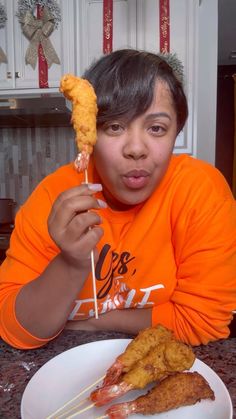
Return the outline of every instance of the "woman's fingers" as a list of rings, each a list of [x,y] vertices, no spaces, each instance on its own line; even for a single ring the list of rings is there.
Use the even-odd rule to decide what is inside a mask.
[[[90,258],[90,254],[93,249],[94,249],[101,238],[104,232],[102,228],[95,226],[95,227],[87,231],[84,235],[80,237],[80,240],[76,241],[73,250],[76,254],[79,259]]]
[[[102,188],[101,184],[82,184],[80,185],[67,190],[60,194],[56,200],[53,205],[53,211],[57,212],[58,209],[67,202],[74,201],[74,198],[79,200],[79,197],[86,196],[91,196],[95,193],[102,190]]]
[[[101,238],[104,232],[100,227],[95,226],[94,228],[90,230],[79,239],[73,242],[68,243],[68,246],[62,248],[62,252],[63,256],[68,262],[70,264],[82,267],[83,266],[90,266],[91,252],[93,249],[94,253],[95,264],[97,262],[98,256],[96,245]]]
[[[96,246],[103,234],[103,230],[99,226],[102,221],[98,213],[93,210],[98,209],[107,205],[94,197],[94,184],[92,189],[89,189],[88,185],[82,185],[66,191],[60,195],[53,205],[48,221],[48,227],[49,233],[54,241],[60,249],[65,258],[70,262],[78,264],[84,264],[90,257],[91,251],[94,250],[96,254]]]
[[[74,216],[70,223],[65,225],[61,228],[58,228],[58,225],[54,224],[52,231],[54,238],[59,246],[59,247],[63,247],[63,243],[64,244],[69,241],[72,243],[78,240],[90,230],[88,229],[93,229],[95,225],[101,224],[101,219],[98,214],[92,211],[88,212],[80,213]]]
[[[83,195],[81,196],[75,196],[69,199],[64,199],[57,208],[53,208],[48,220],[49,226],[52,222],[62,227],[66,227],[70,223],[71,223],[73,219],[79,215],[87,212],[92,209],[99,209],[100,205],[98,200],[92,196]]]
[[[61,225],[61,226],[66,225],[78,214],[89,210],[93,208],[100,208],[102,204],[107,205],[102,201],[98,200],[93,196],[94,190],[89,189],[88,185],[82,185],[66,191],[59,195],[59,196],[53,205],[48,221],[49,225],[50,225],[54,222]],[[92,184],[92,186],[102,186],[99,184]]]

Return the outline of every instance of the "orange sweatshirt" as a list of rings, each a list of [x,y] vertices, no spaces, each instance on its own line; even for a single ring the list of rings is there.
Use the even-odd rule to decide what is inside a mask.
[[[103,220],[104,235],[99,244],[99,260],[96,267],[97,297],[99,314],[113,309],[140,308],[152,307],[152,324],[160,323],[173,330],[177,338],[195,345],[226,337],[229,333],[228,325],[232,317],[232,310],[236,309],[236,205],[229,188],[222,175],[211,165],[188,156],[173,156],[167,173],[159,186],[145,203],[127,211],[119,212],[108,209],[100,209],[99,213]],[[47,219],[53,203],[61,192],[82,182],[84,177],[75,171],[72,164],[62,167],[41,182],[17,214],[15,227],[6,259],[0,268],[0,335],[6,342],[18,348],[32,348],[44,345],[50,339],[40,339],[32,335],[22,327],[16,319],[14,306],[17,294],[21,287],[38,276],[59,251],[47,232]],[[69,319],[74,320],[82,319],[94,315],[93,304],[92,280],[90,275],[87,280],[83,289],[77,297]],[[89,171],[89,182],[98,182],[92,164]],[[104,200],[101,192],[96,195]]]

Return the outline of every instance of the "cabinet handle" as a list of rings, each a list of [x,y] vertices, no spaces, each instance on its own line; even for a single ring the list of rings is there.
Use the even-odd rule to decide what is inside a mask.
[[[15,78],[20,78],[20,72],[15,72]]]
[[[12,76],[11,72],[7,72],[7,79],[11,79],[12,77]]]
[[[0,108],[5,109],[15,109],[16,107],[16,99],[12,98],[8,98],[10,99],[0,99]]]

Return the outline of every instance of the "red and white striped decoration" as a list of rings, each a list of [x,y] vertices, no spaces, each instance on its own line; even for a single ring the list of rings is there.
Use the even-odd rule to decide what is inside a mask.
[[[44,54],[42,46],[40,42],[38,49],[38,72],[39,78],[38,76],[39,84],[39,88],[47,88],[49,87],[48,82],[48,66],[47,61]],[[43,9],[44,8],[38,5],[37,6],[37,18],[40,19],[42,18]]]
[[[103,0],[103,53],[106,54],[111,53],[113,49],[113,0]]]
[[[159,16],[160,38],[160,52],[165,54],[170,52],[170,9],[169,0],[159,0]],[[113,49],[113,0],[103,0],[103,53],[106,54],[111,53]]]
[[[170,13],[169,0],[159,0],[159,17],[160,37],[160,52],[164,54],[169,53],[170,51]]]

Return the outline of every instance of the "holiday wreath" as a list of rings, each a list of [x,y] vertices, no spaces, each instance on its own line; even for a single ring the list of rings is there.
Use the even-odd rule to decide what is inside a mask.
[[[18,7],[17,16],[21,25],[23,33],[30,42],[26,52],[25,59],[26,64],[30,64],[35,69],[38,57],[38,50],[40,43],[49,68],[53,63],[60,64],[60,61],[52,44],[49,38],[53,31],[57,28],[59,23],[61,20],[60,8],[57,2],[53,0],[18,0]],[[36,8],[38,13],[39,12],[36,18],[34,14]]]

